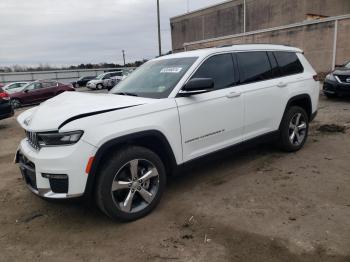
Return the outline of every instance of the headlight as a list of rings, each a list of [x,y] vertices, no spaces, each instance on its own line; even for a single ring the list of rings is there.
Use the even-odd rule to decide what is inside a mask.
[[[79,131],[66,132],[62,133],[57,132],[53,133],[38,133],[38,141],[41,147],[42,146],[50,146],[69,145],[74,144],[79,141],[79,140],[83,134],[83,131],[79,130]]]
[[[333,81],[337,81],[334,75],[332,74],[334,73],[331,73],[327,75],[326,78],[328,80]]]

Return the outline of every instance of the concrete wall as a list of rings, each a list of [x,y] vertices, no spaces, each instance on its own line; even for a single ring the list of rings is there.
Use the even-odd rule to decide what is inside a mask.
[[[337,47],[336,60],[336,64],[342,64],[348,61],[350,61],[350,19],[346,19],[348,20],[342,20],[338,22],[338,28]]]
[[[186,46],[186,50],[191,50],[203,48],[213,47],[221,45],[248,43],[267,43],[284,44],[298,47],[304,50],[306,56],[317,72],[326,72],[332,69],[333,55],[333,44],[335,25],[335,21],[330,21],[317,24],[304,25],[293,28],[285,29],[253,34],[244,36],[234,36],[223,39],[190,44]],[[350,60],[350,19],[338,20],[338,32],[336,54],[336,64],[342,64],[345,62]]]
[[[243,19],[244,15],[243,0],[234,0],[176,17],[170,19],[172,38],[172,46],[174,51],[179,51],[183,49],[183,43],[229,35],[243,33]],[[350,0],[246,0],[246,30],[247,32],[300,22],[304,21],[307,17],[307,14],[315,14],[323,16],[333,16],[346,14],[350,13]]]
[[[217,5],[209,9],[205,9],[179,17],[171,18],[171,24],[172,42],[173,50],[177,50],[182,49],[185,42],[189,42],[221,36],[240,33],[243,29],[243,7],[242,0],[236,0]]]

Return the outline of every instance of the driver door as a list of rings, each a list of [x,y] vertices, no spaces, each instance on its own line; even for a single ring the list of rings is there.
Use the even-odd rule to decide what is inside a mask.
[[[234,57],[229,53],[212,56],[206,59],[196,71],[191,78],[212,78],[214,82],[214,89],[210,92],[184,97],[177,97],[176,102],[178,106],[182,138],[183,156],[184,162],[240,142],[242,141],[243,131],[243,102],[240,93],[240,86],[236,85],[238,79],[238,75],[235,71],[235,62]]]

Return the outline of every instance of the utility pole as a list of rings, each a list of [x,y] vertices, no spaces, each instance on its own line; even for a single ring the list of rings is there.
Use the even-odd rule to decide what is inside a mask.
[[[246,33],[246,0],[244,0],[244,4],[243,2],[244,6],[244,10],[243,13],[244,11],[243,18],[243,32]]]
[[[124,63],[124,67],[125,67],[125,63],[126,65],[125,60],[125,50],[122,50],[123,59]]]
[[[157,13],[158,29],[158,42],[159,52],[159,56],[161,56],[161,39],[160,24],[160,17],[159,4],[159,0],[157,0]]]

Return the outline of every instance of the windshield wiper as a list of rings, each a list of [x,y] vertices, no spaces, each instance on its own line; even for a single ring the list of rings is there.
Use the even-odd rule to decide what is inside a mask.
[[[128,92],[118,92],[113,94],[120,95],[135,96],[139,96],[137,94]]]

